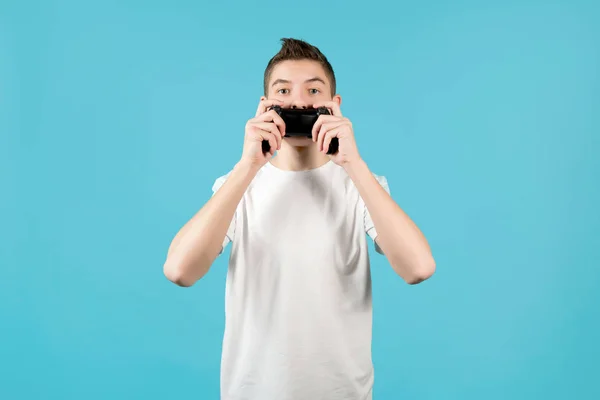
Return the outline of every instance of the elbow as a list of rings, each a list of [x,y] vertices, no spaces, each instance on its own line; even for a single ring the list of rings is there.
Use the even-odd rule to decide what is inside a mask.
[[[403,277],[407,284],[411,285],[415,285],[423,282],[427,280],[433,276],[435,272],[436,268],[435,260],[431,257],[426,258],[426,259],[416,263],[410,267]]]
[[[181,287],[190,287],[194,285],[197,279],[192,278],[189,273],[186,273],[184,268],[180,265],[176,263],[171,262],[167,260],[163,267],[163,272],[166,278],[171,282]]]
[[[173,253],[168,255],[163,267],[163,273],[168,280],[181,287],[191,287],[207,273],[216,257],[215,255],[207,255],[204,253],[200,253],[191,255],[189,254]]]

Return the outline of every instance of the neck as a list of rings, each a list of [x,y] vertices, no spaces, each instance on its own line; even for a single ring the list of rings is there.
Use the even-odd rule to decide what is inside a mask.
[[[308,170],[318,168],[326,164],[331,159],[327,155],[319,152],[315,143],[307,146],[293,146],[283,141],[281,148],[272,159],[271,162],[274,166],[283,170],[298,171]]]

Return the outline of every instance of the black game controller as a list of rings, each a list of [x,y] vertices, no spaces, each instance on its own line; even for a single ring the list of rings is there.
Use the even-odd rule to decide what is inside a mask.
[[[330,115],[329,111],[326,107],[304,109],[284,108],[276,105],[270,108],[271,110],[275,110],[285,123],[285,137],[297,137],[312,138],[312,128],[320,115]],[[339,146],[338,138],[332,138],[327,154],[333,154],[337,153]],[[265,140],[262,144],[262,148],[265,153],[270,150],[269,142]]]

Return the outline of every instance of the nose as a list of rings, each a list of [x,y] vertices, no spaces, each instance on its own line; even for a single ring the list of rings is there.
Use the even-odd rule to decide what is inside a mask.
[[[296,92],[289,98],[290,102],[290,107],[294,109],[305,109],[309,108],[309,104],[308,100],[304,94],[299,92]]]
[[[294,109],[307,109],[308,107],[307,103],[302,101],[293,101],[291,105],[291,108]]]

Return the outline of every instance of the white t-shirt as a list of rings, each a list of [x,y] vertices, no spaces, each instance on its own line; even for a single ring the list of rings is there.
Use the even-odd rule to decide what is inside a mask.
[[[256,175],[239,204],[224,241],[223,248],[231,242],[231,252],[226,284],[226,312],[221,371],[221,400],[371,400],[374,375],[371,353],[372,314],[370,269],[367,234],[374,240],[377,235],[368,211],[354,184],[343,168],[330,161],[321,167],[307,171],[284,171],[268,163]],[[213,192],[217,191],[227,178],[229,173],[215,180]],[[385,178],[374,175],[385,190],[390,192]]]

